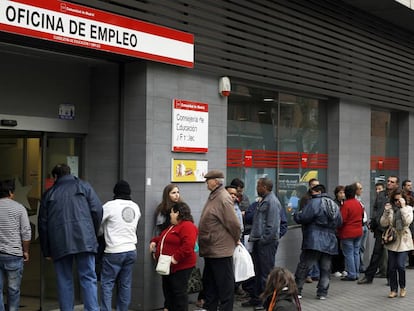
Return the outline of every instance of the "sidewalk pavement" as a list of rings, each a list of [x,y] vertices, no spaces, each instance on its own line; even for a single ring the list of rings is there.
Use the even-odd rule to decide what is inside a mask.
[[[375,278],[372,284],[368,284],[358,285],[356,282],[342,281],[338,277],[331,276],[330,286],[328,296],[326,300],[320,300],[316,299],[316,289],[317,281],[310,284],[305,284],[302,292],[303,296],[301,300],[302,311],[352,311],[356,310],[371,311],[410,310],[414,310],[414,270],[406,270],[407,290],[407,296],[404,298],[397,297],[392,299],[387,297],[390,291],[389,286],[386,286],[386,279],[382,278]],[[241,307],[241,301],[236,296],[233,311],[250,311],[254,308]],[[198,309],[193,303],[188,310],[194,311]]]

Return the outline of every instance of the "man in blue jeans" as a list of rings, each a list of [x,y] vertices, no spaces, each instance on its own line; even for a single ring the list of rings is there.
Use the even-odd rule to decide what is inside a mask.
[[[261,293],[264,291],[266,282],[268,275],[275,265],[275,258],[279,240],[281,222],[280,217],[282,208],[280,202],[273,192],[273,182],[268,178],[259,178],[257,185],[257,193],[261,198],[260,202],[258,203],[253,216],[252,226],[249,239],[253,244],[252,256],[256,274],[255,279],[255,284],[254,293],[248,301],[242,303],[243,308],[252,306],[256,310],[263,310],[262,300],[260,298]]]
[[[29,249],[31,237],[31,228],[27,212],[25,207],[13,200],[14,192],[15,189],[13,180],[0,181],[0,294],[0,310],[4,310],[3,294],[3,284],[7,284],[7,302],[9,311],[15,311],[19,309],[20,297],[20,288],[23,272],[23,268],[24,262],[29,262]]]
[[[102,261],[101,284],[101,311],[112,311],[112,293],[115,283],[117,283],[117,288],[116,311],[127,311],[131,300],[131,289],[133,266],[137,258],[136,249],[137,238],[136,233],[137,225],[141,215],[140,209],[136,203],[131,200],[131,190],[129,184],[123,180],[119,180],[114,188],[114,199],[104,204],[103,209],[103,216],[100,233],[104,234],[105,240],[105,248]]]
[[[301,259],[297,267],[295,275],[295,280],[298,288],[300,299],[302,289],[310,267],[314,264],[319,264],[320,274],[320,278],[317,287],[317,297],[322,300],[326,299],[328,292],[330,277],[332,255],[338,254],[338,247],[336,235],[336,228],[342,224],[342,219],[339,208],[333,200],[328,197],[324,186],[319,184],[311,188],[311,198],[303,209],[294,215],[294,219],[297,223],[302,225],[303,231],[303,235]]]
[[[98,247],[97,236],[102,218],[102,205],[93,188],[86,182],[82,181],[71,174],[69,165],[59,164],[53,168],[52,173],[55,183],[43,196],[41,202],[38,221],[40,242],[43,256],[53,260],[56,276],[60,310],[65,311],[73,311],[74,306],[73,264],[76,260],[81,291],[85,310],[92,311],[99,311],[99,306],[97,296],[97,279],[95,269],[95,257]]]

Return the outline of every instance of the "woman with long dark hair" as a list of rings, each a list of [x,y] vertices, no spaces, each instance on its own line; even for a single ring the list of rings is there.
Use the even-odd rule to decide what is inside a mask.
[[[409,251],[414,249],[413,240],[409,226],[413,220],[413,208],[407,204],[407,200],[401,190],[397,189],[390,195],[390,202],[385,204],[383,214],[380,220],[381,226],[386,227],[390,226],[396,230],[396,237],[395,241],[383,246],[388,250],[388,268],[390,289],[389,298],[394,298],[398,296],[398,287],[400,287],[400,297],[406,297],[406,279],[405,264]]]
[[[160,204],[157,207],[155,211],[155,228],[154,235],[158,235],[164,230],[169,227],[170,223],[170,215],[171,207],[176,203],[182,201],[179,190],[178,185],[172,183],[165,186],[163,191],[162,200]]]
[[[298,291],[293,274],[289,270],[285,268],[280,267],[276,267],[269,273],[264,291],[261,296],[264,301],[265,310],[270,311],[300,311],[301,307],[300,302],[298,296]]]

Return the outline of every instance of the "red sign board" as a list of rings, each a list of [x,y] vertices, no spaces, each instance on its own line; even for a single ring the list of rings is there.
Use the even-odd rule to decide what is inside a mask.
[[[67,2],[56,0],[0,0],[0,31],[8,32],[52,41],[141,58],[187,67],[193,67],[194,49],[194,36],[191,34],[156,25],[79,5]]]

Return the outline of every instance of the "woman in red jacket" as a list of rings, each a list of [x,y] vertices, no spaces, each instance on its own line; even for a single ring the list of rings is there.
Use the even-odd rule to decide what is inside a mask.
[[[154,253],[157,260],[160,254],[161,243],[165,235],[165,237],[162,248],[162,254],[173,256],[169,275],[163,275],[162,280],[163,292],[169,311],[188,311],[188,296],[187,292],[188,282],[193,267],[195,267],[197,258],[194,249],[197,238],[198,230],[194,223],[189,206],[183,202],[178,202],[172,206],[170,214],[171,226],[162,231],[160,235],[151,239],[150,246],[150,251]]]
[[[345,268],[348,275],[340,280],[347,281],[354,281],[358,279],[360,261],[359,252],[361,240],[363,232],[362,228],[364,211],[362,205],[355,197],[357,188],[355,184],[345,186],[345,193],[346,199],[341,208],[341,213],[343,220],[343,225],[338,230],[338,235],[341,241],[341,246],[345,261]]]

